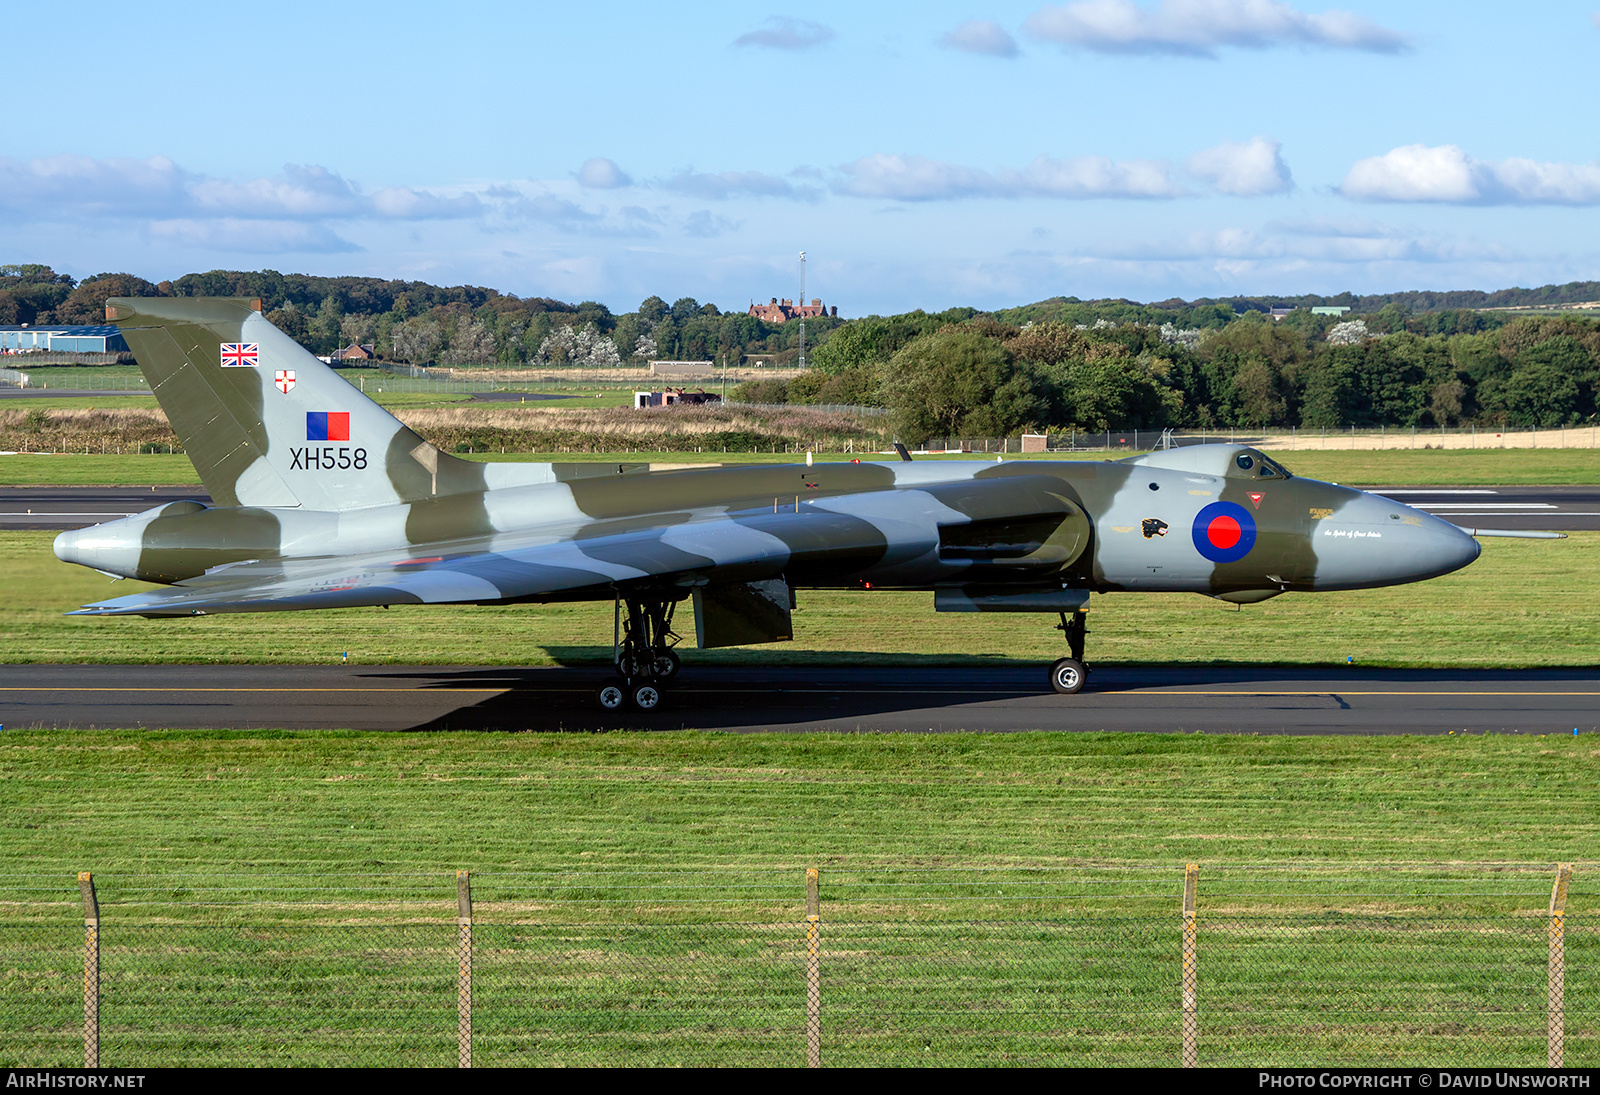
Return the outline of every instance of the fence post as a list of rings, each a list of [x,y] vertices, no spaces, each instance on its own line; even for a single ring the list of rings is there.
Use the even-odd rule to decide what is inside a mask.
[[[91,872],[82,871],[78,877],[85,918],[84,982],[84,1068],[96,1070],[99,1066],[99,918],[97,898]]]
[[[1550,900],[1548,935],[1548,975],[1547,998],[1548,1002],[1547,1067],[1553,1069],[1563,1068],[1564,1051],[1564,909],[1572,864],[1559,864]]]
[[[1195,863],[1186,866],[1183,901],[1181,999],[1182,1015],[1182,1066],[1188,1068],[1197,1067],[1197,964],[1196,941],[1196,898],[1198,867]]]
[[[457,870],[458,921],[458,1068],[472,1068],[472,966],[473,952],[472,929],[472,905],[469,870]]]
[[[808,1068],[820,1068],[820,919],[818,893],[819,873],[817,868],[808,868],[806,872],[807,904],[806,927],[807,953],[806,1010],[806,1064]]]

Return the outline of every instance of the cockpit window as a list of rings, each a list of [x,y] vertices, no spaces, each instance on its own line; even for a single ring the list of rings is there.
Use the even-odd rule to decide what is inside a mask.
[[[1258,476],[1263,477],[1289,478],[1293,476],[1282,466],[1262,455],[1259,459]]]
[[[1263,479],[1287,479],[1293,477],[1283,466],[1260,452],[1253,450],[1236,451],[1232,459],[1232,468],[1228,473],[1229,477],[1238,478]]]

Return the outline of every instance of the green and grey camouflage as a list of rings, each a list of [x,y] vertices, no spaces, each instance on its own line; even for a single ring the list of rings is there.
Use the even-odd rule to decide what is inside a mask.
[[[476,604],[598,599],[627,603],[629,626],[616,655],[621,677],[601,702],[653,704],[678,664],[670,649],[672,606],[692,596],[701,646],[786,640],[796,588],[932,589],[939,611],[1059,612],[1074,654],[1052,668],[1052,686],[1066,693],[1082,687],[1083,614],[1093,591],[1189,591],[1245,604],[1292,591],[1345,590],[1417,581],[1456,570],[1478,557],[1478,542],[1450,523],[1378,495],[1296,477],[1259,451],[1236,445],[1197,445],[1119,461],[856,462],[654,470],[630,464],[476,463],[438,451],[266,321],[254,300],[120,297],[107,303],[214,502],[181,502],[56,538],[60,559],[169,587],[85,606],[82,614],[163,616],[423,603]]]

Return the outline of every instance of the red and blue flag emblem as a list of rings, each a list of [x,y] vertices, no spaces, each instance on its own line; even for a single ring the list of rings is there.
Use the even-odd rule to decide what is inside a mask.
[[[350,412],[317,412],[311,411],[306,414],[306,441],[350,441]]]
[[[1204,558],[1215,563],[1233,563],[1243,558],[1253,549],[1257,536],[1257,529],[1252,513],[1234,502],[1219,501],[1203,507],[1196,516],[1192,529],[1192,537],[1195,547]]]
[[[256,367],[259,363],[259,344],[251,344],[237,343],[233,344],[223,343],[221,347],[221,367]]]

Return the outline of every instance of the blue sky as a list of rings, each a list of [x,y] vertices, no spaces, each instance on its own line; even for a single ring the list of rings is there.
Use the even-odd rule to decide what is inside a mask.
[[[1135,297],[1482,288],[1600,278],[1600,153],[1588,112],[1600,27],[1595,5],[1390,2],[1333,7],[1287,0],[1068,0],[1064,3],[978,3],[897,5],[529,4],[284,3],[244,10],[177,2],[131,16],[126,5],[35,6],[8,16],[12,117],[0,155],[0,262],[46,262],[77,276],[122,269],[156,279],[219,266],[466,282],[630,310],[651,292],[743,309],[750,299],[798,294],[797,252],[808,252],[808,292],[852,315],[967,304],[991,308],[1059,295]]]

